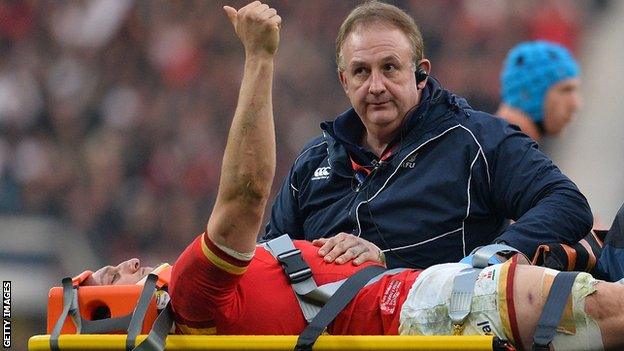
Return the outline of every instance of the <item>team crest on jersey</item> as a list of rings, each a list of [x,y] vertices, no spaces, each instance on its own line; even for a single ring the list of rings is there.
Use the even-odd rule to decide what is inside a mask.
[[[316,169],[312,178],[310,179],[313,180],[328,179],[330,175],[331,169],[331,167],[320,167]]]

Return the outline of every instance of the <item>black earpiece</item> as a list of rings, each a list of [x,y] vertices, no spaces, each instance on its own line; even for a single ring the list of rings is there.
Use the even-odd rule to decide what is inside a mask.
[[[425,69],[419,66],[416,71],[415,73],[416,83],[418,85],[422,82],[428,77],[428,73],[425,70]]]

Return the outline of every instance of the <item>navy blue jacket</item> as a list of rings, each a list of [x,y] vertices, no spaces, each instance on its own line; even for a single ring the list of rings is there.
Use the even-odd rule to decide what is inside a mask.
[[[618,211],[611,227],[606,236],[603,249],[597,263],[597,266],[595,272],[591,272],[596,276],[607,281],[617,281],[624,278],[624,203]]]
[[[333,120],[322,124],[323,134],[309,142],[295,161],[275,200],[263,240],[287,233],[293,238],[310,240],[343,232],[352,233],[374,243],[384,251],[389,267],[406,266],[420,268],[443,262],[458,261],[476,247],[496,241],[503,240],[531,257],[540,243],[575,242],[585,236],[592,227],[592,216],[587,201],[574,184],[541,152],[530,138],[502,119],[472,109],[465,100],[441,88],[435,80],[430,78],[419,106],[410,112],[394,144],[394,153],[382,163],[372,153],[357,146],[365,128],[352,108]],[[373,170],[367,177],[355,177],[349,156]],[[509,219],[517,221],[509,226]]]

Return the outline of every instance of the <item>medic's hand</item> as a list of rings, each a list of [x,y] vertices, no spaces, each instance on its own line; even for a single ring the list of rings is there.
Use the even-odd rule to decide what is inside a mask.
[[[320,247],[318,254],[324,257],[324,262],[334,262],[338,264],[343,264],[352,260],[354,265],[359,265],[367,261],[379,262],[385,264],[385,260],[382,252],[376,245],[366,240],[351,234],[342,232],[331,238],[321,238],[312,241],[313,245]]]
[[[229,19],[233,25],[237,35],[243,44],[247,55],[264,55],[273,56],[277,51],[279,40],[279,31],[282,20],[275,10],[257,0],[237,10],[229,6],[223,7]]]

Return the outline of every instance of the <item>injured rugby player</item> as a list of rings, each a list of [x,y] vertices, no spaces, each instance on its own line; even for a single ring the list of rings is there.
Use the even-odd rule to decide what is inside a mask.
[[[168,287],[178,334],[214,333],[218,334],[275,335],[300,334],[308,323],[289,279],[271,248],[272,242],[261,246],[256,243],[275,170],[275,139],[271,98],[274,60],[278,44],[281,19],[274,9],[257,1],[237,10],[227,5],[224,9],[245,49],[245,65],[238,103],[225,150],[217,199],[205,231],[188,246],[171,269]],[[555,350],[587,350],[620,349],[624,346],[624,285],[596,280],[585,272],[572,277],[570,287],[562,288],[556,282],[559,271],[523,264],[519,254],[503,263],[488,266],[478,272],[469,284],[471,297],[464,316],[459,321],[451,317],[451,304],[455,281],[470,265],[463,263],[441,264],[422,270],[407,269],[379,276],[377,280],[360,289],[354,299],[340,312],[327,329],[330,334],[381,335],[494,335],[520,348],[529,349],[551,289],[566,289],[570,297],[559,309],[563,311],[552,345]],[[300,255],[310,269],[311,276],[304,276],[319,286],[349,278],[357,272],[378,263],[367,262],[361,265],[326,263],[310,242],[293,241],[295,255]],[[139,259],[132,259],[115,266],[108,266],[83,277],[84,284],[133,284],[141,281],[153,268],[141,266]]]

